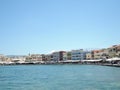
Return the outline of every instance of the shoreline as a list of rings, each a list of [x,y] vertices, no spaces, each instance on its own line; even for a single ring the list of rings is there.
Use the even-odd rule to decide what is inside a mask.
[[[120,67],[120,64],[116,64],[104,63],[88,63],[90,62],[85,63],[87,62],[83,63],[78,62],[76,63],[77,62],[67,63],[62,63],[64,62],[60,63],[60,62],[49,63],[43,62],[45,63],[9,63],[5,64],[4,62],[4,64],[0,64],[0,66],[12,66],[16,65],[14,66],[19,65],[68,65],[66,64],[71,65],[94,65],[105,66],[116,67]]]

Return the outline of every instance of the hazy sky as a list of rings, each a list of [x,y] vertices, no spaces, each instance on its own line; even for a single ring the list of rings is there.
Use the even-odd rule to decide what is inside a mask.
[[[0,0],[0,53],[3,54],[12,54],[16,55],[20,54],[21,55],[31,53],[48,53],[53,50],[67,50],[85,48],[89,49],[90,48],[105,48],[115,44],[120,44],[120,0]]]

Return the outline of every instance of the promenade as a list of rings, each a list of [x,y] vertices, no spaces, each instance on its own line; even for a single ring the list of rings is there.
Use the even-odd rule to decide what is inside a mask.
[[[84,65],[95,65],[108,66],[116,67],[120,67],[120,60],[114,60],[114,62],[111,58],[111,61],[105,60],[107,61],[104,61],[101,59],[97,60],[72,60],[58,61],[47,61],[33,62],[0,62],[0,65],[56,65],[67,64],[71,64]]]

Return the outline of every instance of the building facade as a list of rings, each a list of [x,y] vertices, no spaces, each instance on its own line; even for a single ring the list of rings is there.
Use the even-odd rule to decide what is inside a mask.
[[[29,62],[33,62],[42,61],[42,55],[40,54],[29,54],[26,58],[26,60],[24,61]]]
[[[109,56],[110,58],[115,57],[120,57],[120,45],[113,45],[112,47],[108,48],[109,52]]]
[[[52,61],[52,55],[51,54],[47,54],[46,56],[45,54],[45,61]]]
[[[59,52],[54,52],[52,53],[52,57],[54,61],[60,61],[67,60],[67,53],[64,51],[57,51]]]
[[[53,61],[59,61],[59,56],[60,58],[59,52],[54,52],[52,53],[53,59]]]
[[[92,55],[91,52],[87,52],[89,53],[86,53],[86,60],[91,60],[92,59]]]
[[[68,52],[67,53],[67,60],[71,60],[71,51],[70,51]]]
[[[81,50],[72,50],[71,53],[71,59],[74,60],[82,60],[86,59],[86,55],[87,51],[83,51],[83,49],[79,49]]]
[[[67,52],[65,51],[61,51],[59,52],[60,56],[60,61],[67,60]]]
[[[5,56],[2,54],[0,54],[0,61],[6,61],[6,56]]]
[[[100,59],[102,55],[102,54],[101,50],[94,50],[90,53],[92,54],[92,59]]]

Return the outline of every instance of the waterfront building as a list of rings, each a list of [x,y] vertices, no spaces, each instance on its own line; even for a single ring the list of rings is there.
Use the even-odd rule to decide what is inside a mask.
[[[105,59],[109,58],[109,49],[101,49],[99,50],[93,50],[91,51],[92,59]]]
[[[51,54],[47,54],[46,56],[45,54],[45,61],[51,61],[52,59],[52,55]]]
[[[42,61],[52,61],[53,59],[53,54],[42,54]],[[55,61],[55,56],[54,59]]]
[[[42,60],[40,61],[46,61],[46,55],[45,54],[41,54]]]
[[[2,54],[0,54],[0,61],[4,61],[4,55]]]
[[[117,52],[116,56],[119,57],[120,57],[120,45],[118,45],[117,48]]]
[[[60,58],[59,52],[54,52],[52,53],[53,59],[53,61],[59,61],[59,56]]]
[[[66,51],[62,51],[58,52],[60,53],[60,61],[67,60],[67,55]]]
[[[27,62],[31,62],[42,61],[42,55],[40,54],[29,54],[26,58],[25,62],[26,61]]]
[[[72,50],[71,53],[71,59],[74,60],[82,60],[86,59],[86,53],[88,53],[88,51],[84,51],[83,49],[78,49],[80,50]]]
[[[53,52],[52,55],[54,61],[60,61],[67,60],[67,53],[64,51],[60,51],[56,52]]]
[[[91,52],[87,52],[89,53],[86,53],[86,60],[91,60],[92,59],[92,55]]]
[[[92,57],[92,59],[100,59],[102,54],[101,51],[102,50],[93,50],[91,51]]]
[[[5,55],[1,54],[0,55],[0,62],[4,62],[7,61],[7,57]]]
[[[101,49],[101,59],[108,59],[109,57],[109,49]]]
[[[118,52],[119,54],[119,46],[117,45],[113,45],[113,46],[108,48],[109,52],[109,54],[110,58],[118,56],[117,55]]]
[[[67,60],[71,60],[71,51],[70,51],[68,52],[67,53]]]

